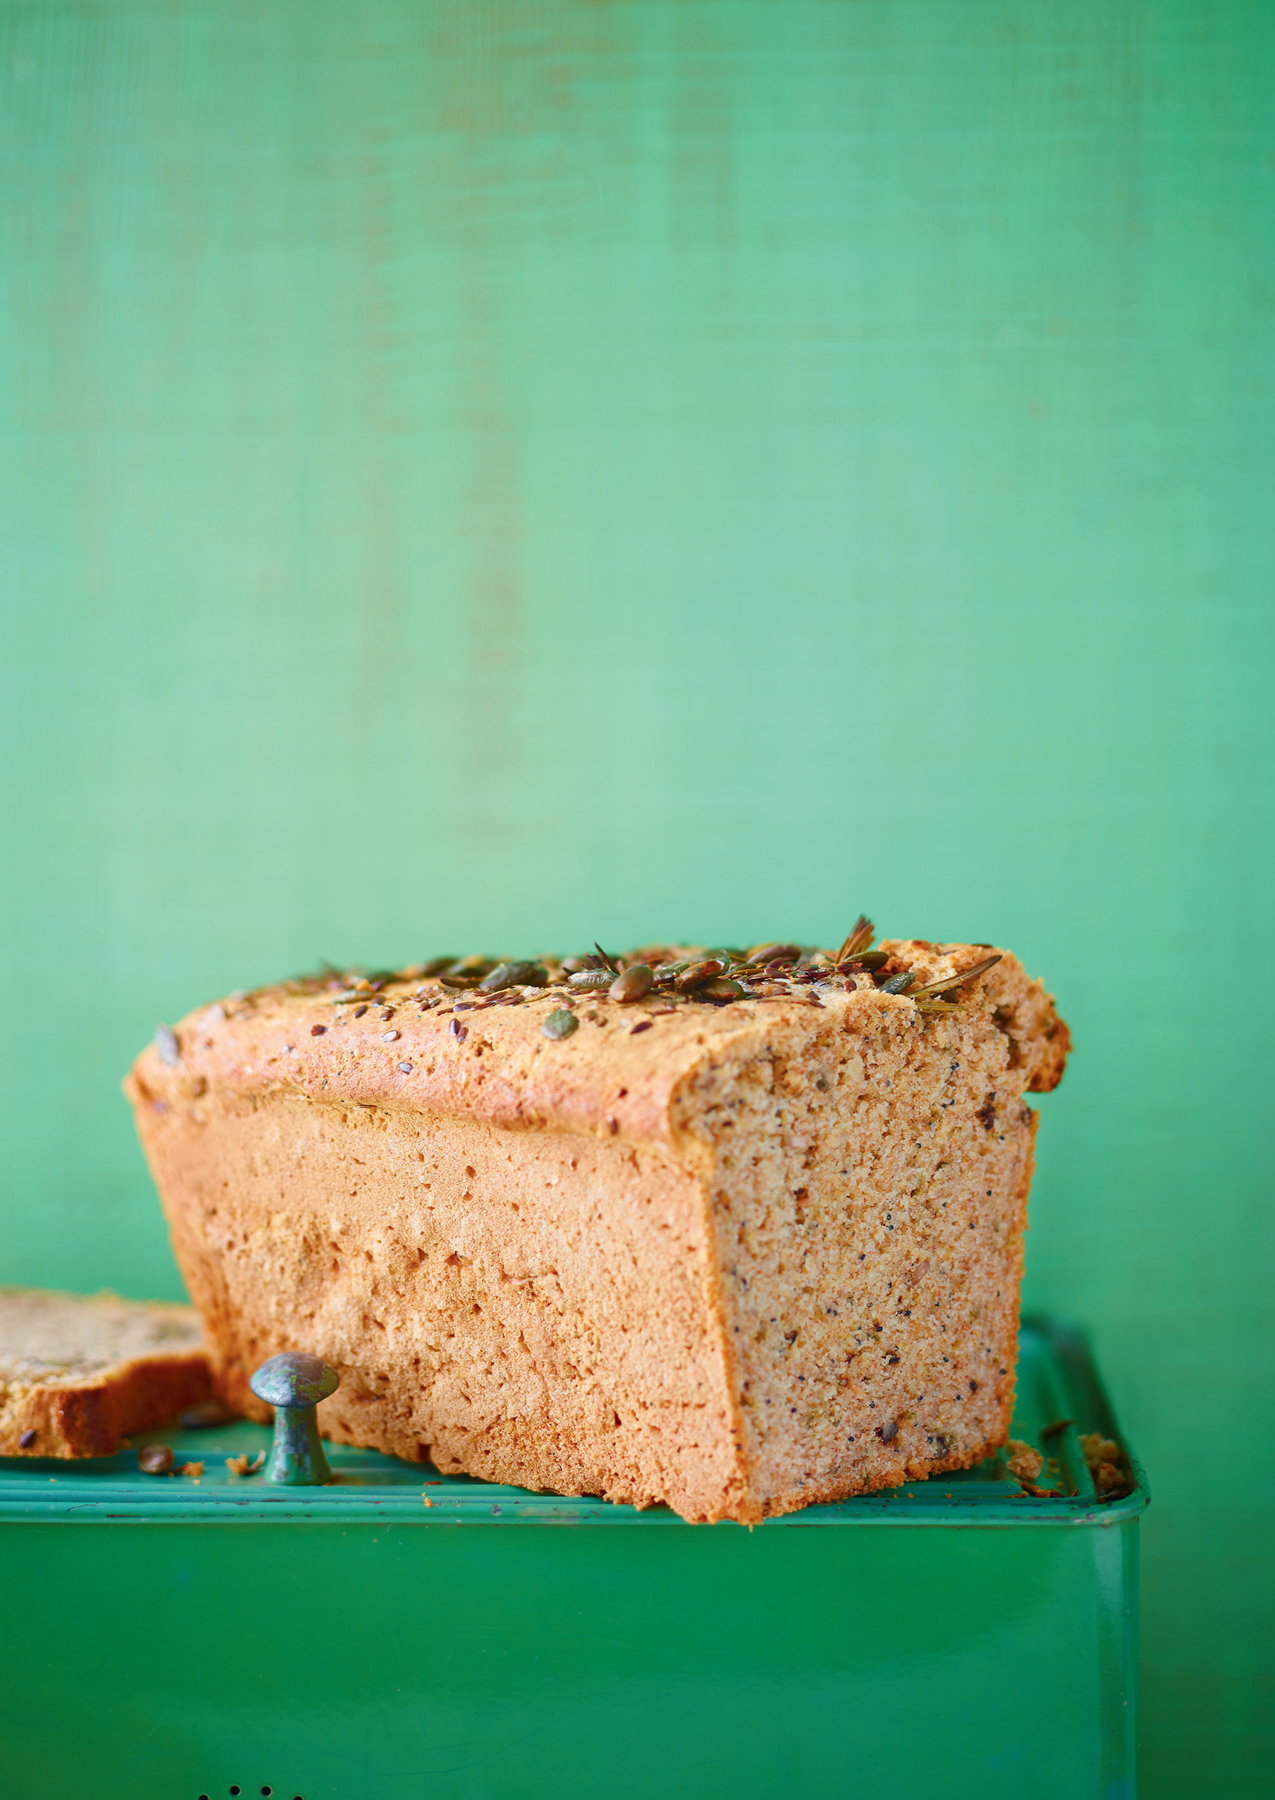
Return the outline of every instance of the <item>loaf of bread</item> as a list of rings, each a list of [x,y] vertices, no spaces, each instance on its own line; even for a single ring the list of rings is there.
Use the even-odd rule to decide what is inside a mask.
[[[1012,1404],[1022,1243],[1036,1119],[1022,1095],[1060,1080],[1069,1039],[1049,997],[1012,956],[980,946],[873,940],[864,919],[837,953],[773,944],[750,953],[666,948],[538,963],[436,962],[386,976],[325,974],[230,998],[194,1013],[142,1052],[126,1084],[190,1292],[206,1323],[221,1397],[260,1418],[247,1378],[265,1358],[288,1348],[315,1352],[340,1369],[341,1387],[319,1412],[326,1436],[505,1483],[672,1507],[689,1520],[753,1520],[974,1463],[1006,1439]]]
[[[212,1397],[212,1382],[198,1315],[188,1306],[127,1301],[109,1293],[85,1296],[36,1289],[0,1288],[0,1455],[75,1458],[112,1455],[128,1433],[152,1429],[185,1407]]]

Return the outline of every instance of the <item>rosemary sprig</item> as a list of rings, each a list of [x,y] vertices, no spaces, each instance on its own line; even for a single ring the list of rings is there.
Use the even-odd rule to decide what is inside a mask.
[[[946,991],[957,987],[986,973],[1002,959],[999,953],[982,960],[964,971],[926,984],[916,989],[912,995],[914,999],[936,996]]]
[[[833,961],[839,963],[852,959],[858,954],[869,950],[874,940],[875,930],[871,921],[861,913]]]

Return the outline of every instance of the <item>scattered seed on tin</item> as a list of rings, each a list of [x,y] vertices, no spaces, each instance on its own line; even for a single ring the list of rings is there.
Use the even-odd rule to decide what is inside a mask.
[[[139,1451],[137,1459],[139,1468],[142,1472],[155,1475],[167,1473],[172,1469],[174,1460],[172,1449],[168,1445],[155,1443],[143,1446]]]
[[[543,1034],[553,1040],[560,1040],[569,1036],[578,1029],[579,1022],[574,1013],[562,1008],[550,1013],[543,1021],[541,1029]]]

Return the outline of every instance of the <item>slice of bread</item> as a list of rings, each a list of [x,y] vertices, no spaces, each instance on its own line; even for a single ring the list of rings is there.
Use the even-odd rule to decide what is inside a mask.
[[[0,1289],[0,1455],[70,1459],[114,1454],[127,1433],[152,1429],[183,1407],[211,1397],[212,1385],[199,1317],[192,1308],[180,1305],[128,1301],[106,1292],[91,1296],[12,1287]]]

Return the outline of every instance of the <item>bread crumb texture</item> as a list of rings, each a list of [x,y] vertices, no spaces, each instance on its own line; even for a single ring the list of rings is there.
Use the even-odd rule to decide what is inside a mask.
[[[190,1016],[140,1055],[126,1084],[191,1294],[206,1324],[218,1389],[234,1409],[265,1418],[247,1383],[258,1364],[286,1348],[313,1351],[339,1369],[342,1387],[319,1408],[325,1436],[523,1487],[672,1507],[686,1519],[750,1521],[974,1463],[1005,1442],[1011,1412],[1022,1245],[1036,1116],[1022,1098],[1060,1080],[1069,1040],[1050,998],[1011,955],[976,946],[888,940],[866,956],[762,946],[754,953],[668,946],[617,959],[420,968],[374,978],[333,973],[230,998]],[[544,1018],[565,1008],[577,1023],[566,1036],[545,1035]]]
[[[109,1293],[85,1296],[36,1289],[0,1288],[0,1454],[66,1458],[114,1454],[127,1432],[152,1428],[182,1407],[208,1398],[213,1390],[200,1319],[192,1307],[128,1301]]]

